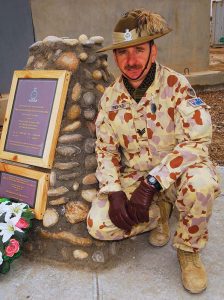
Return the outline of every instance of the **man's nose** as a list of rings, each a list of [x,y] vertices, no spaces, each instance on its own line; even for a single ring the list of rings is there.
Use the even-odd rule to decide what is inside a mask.
[[[136,57],[134,53],[129,53],[127,57],[127,64],[131,66],[136,64]]]

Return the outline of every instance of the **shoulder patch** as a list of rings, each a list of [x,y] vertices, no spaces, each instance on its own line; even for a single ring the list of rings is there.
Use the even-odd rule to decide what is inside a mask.
[[[197,97],[196,98],[192,98],[187,100],[190,105],[194,107],[202,106],[203,105],[207,105],[205,103],[201,98]]]

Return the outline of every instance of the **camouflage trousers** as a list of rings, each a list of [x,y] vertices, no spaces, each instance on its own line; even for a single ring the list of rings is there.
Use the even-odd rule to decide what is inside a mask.
[[[149,222],[139,224],[134,226],[128,235],[121,229],[115,226],[111,221],[108,214],[109,202],[106,195],[101,194],[93,202],[87,218],[87,227],[90,235],[97,239],[104,240],[118,240],[129,237],[151,230],[157,226],[160,215],[159,207],[156,205],[160,201],[167,201],[175,205],[179,213],[179,219],[177,223],[176,230],[173,239],[173,247],[188,251],[198,251],[204,247],[208,239],[208,222],[212,212],[213,203],[219,192],[219,187],[218,178],[214,168],[211,163],[198,163],[189,167],[175,183],[166,190],[156,194],[150,207],[149,212]],[[124,189],[128,199],[139,184],[137,181],[134,185]]]

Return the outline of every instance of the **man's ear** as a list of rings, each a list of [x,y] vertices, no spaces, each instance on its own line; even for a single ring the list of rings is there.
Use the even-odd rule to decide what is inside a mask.
[[[151,59],[153,64],[156,60],[158,51],[158,48],[157,47],[154,43],[151,50],[151,56],[152,58]]]

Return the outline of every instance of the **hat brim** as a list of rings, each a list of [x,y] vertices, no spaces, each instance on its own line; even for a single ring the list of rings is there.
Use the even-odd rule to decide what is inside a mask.
[[[173,30],[169,28],[168,30],[162,33],[157,34],[150,36],[140,37],[134,40],[122,42],[122,43],[113,44],[106,47],[100,49],[96,51],[97,53],[102,52],[104,52],[110,50],[119,49],[134,46],[150,41],[158,38],[167,34]]]

